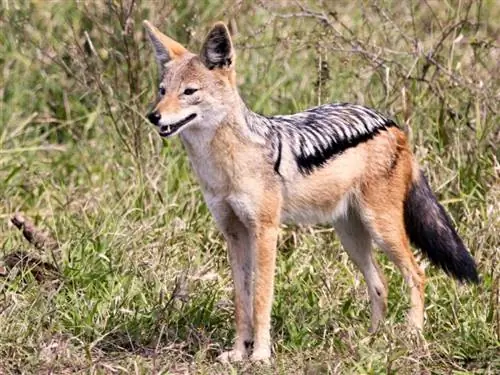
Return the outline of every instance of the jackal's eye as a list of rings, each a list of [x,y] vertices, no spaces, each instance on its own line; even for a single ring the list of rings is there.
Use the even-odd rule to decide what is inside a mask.
[[[186,88],[183,93],[185,95],[191,95],[198,91],[198,89],[196,88]]]
[[[160,96],[164,96],[166,92],[166,89],[162,86],[160,86],[159,89],[159,94]]]

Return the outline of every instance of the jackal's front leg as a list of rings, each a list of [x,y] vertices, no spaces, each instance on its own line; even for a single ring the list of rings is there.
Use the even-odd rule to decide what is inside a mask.
[[[270,336],[271,320],[271,311],[273,298],[274,278],[276,255],[276,249],[278,228],[278,224],[273,222],[261,225],[257,230],[256,236],[255,257],[254,306],[254,350],[250,360],[256,361],[261,360],[269,360],[271,353],[271,340]]]
[[[219,215],[219,224],[227,242],[234,286],[235,324],[236,322],[236,338],[232,350],[222,353],[217,359],[222,362],[235,362],[243,360],[247,357],[247,351],[253,339],[252,312],[252,282],[253,260],[253,251],[250,239],[249,231],[232,211],[229,209],[224,212],[224,216]]]

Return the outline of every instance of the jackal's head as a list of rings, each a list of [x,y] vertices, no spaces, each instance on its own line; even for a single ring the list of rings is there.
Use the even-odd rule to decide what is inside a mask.
[[[157,99],[154,108],[148,116],[149,121],[158,127],[160,135],[166,137],[171,136],[187,129],[198,130],[215,128],[234,107],[237,96],[236,92],[234,64],[234,52],[228,29],[223,23],[216,23],[208,34],[199,55],[193,54],[180,44],[163,34],[147,21],[143,21],[154,49],[159,68],[159,76],[160,80]]]

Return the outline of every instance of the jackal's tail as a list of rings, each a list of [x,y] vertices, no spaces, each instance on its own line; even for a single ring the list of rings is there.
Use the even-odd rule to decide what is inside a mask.
[[[454,228],[450,218],[443,207],[437,200],[430,187],[424,174],[421,170],[410,188],[404,204],[404,218],[406,231],[412,243],[426,254],[433,263],[460,281],[478,283],[479,279],[475,262]]]

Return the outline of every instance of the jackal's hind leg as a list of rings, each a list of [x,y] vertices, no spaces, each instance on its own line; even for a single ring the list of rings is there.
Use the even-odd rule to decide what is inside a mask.
[[[394,209],[381,209],[376,206],[371,209],[373,216],[372,222],[370,226],[373,232],[373,237],[380,248],[386,253],[389,258],[400,270],[410,290],[410,299],[411,305],[408,317],[408,321],[410,325],[418,329],[422,329],[424,320],[424,297],[425,275],[423,271],[417,263],[409,245],[409,240],[405,230],[403,219],[402,208]]]
[[[385,279],[373,256],[371,235],[360,219],[357,213],[353,211],[349,211],[348,216],[335,221],[334,226],[344,248],[351,259],[360,270],[364,277],[366,282],[371,305],[371,324],[370,331],[374,332],[382,320],[384,319],[387,307],[387,291]]]

